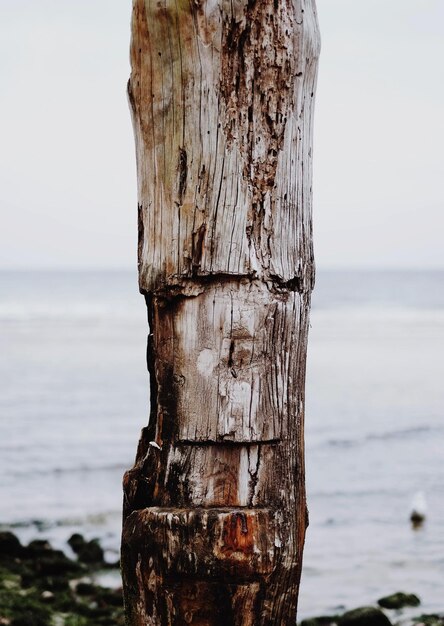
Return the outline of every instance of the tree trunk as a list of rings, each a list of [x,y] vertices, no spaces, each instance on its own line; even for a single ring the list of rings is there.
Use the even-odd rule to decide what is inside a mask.
[[[134,467],[125,475],[122,565],[127,621],[132,625],[252,626],[294,624],[307,516],[305,499],[303,430],[305,365],[310,295],[314,279],[311,206],[312,152],[312,124],[319,38],[314,0],[133,0],[130,96],[136,142],[139,204],[139,272],[141,292],[145,295],[149,318],[148,365],[151,383],[151,412],[148,426],[143,430]]]

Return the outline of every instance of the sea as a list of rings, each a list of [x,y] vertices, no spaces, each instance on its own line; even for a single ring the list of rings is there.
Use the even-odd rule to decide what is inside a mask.
[[[307,532],[299,605],[299,618],[334,613],[374,602],[382,596],[400,590],[420,595],[423,612],[444,611],[444,271],[323,271],[319,269],[313,299],[307,368],[306,403],[306,443],[307,487],[310,524]],[[132,466],[140,430],[148,421],[149,390],[145,359],[147,327],[145,304],[138,291],[136,271],[29,271],[0,271],[0,528],[13,530],[24,542],[37,538],[46,538],[69,553],[66,541],[73,532],[100,539],[110,561],[118,557],[121,523],[121,481],[124,470]],[[427,504],[426,522],[414,530],[409,517],[418,491]]]

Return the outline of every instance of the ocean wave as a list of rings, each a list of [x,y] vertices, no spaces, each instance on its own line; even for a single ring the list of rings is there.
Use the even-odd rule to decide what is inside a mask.
[[[367,435],[366,438],[367,441],[378,440],[387,440],[403,438],[409,438],[409,437],[424,433],[429,433],[433,431],[441,431],[443,429],[435,426],[433,427],[425,425],[421,425],[402,429],[397,429],[389,431],[382,433],[372,433]]]
[[[87,302],[70,306],[59,303],[44,302],[32,304],[28,303],[5,302],[0,304],[0,322],[10,324],[55,322],[60,323],[92,324],[107,321],[114,323],[119,322],[138,322],[142,325],[146,323],[146,318],[143,306],[132,307],[120,306],[110,302],[108,307],[105,302],[92,305]]]
[[[355,499],[374,497],[381,499],[385,497],[389,498],[393,497],[393,488],[383,488],[379,486],[374,488],[366,489],[365,488],[359,489],[353,488],[352,483],[349,490],[342,489],[329,491],[325,490],[312,491],[311,489],[308,489],[308,500],[317,498],[324,499],[344,499],[348,502]],[[397,490],[396,494],[403,496],[404,492]],[[405,497],[407,498],[409,494],[406,490]]]
[[[47,476],[52,475],[57,476],[69,474],[87,474],[101,472],[119,471],[123,473],[132,465],[131,461],[127,464],[121,463],[90,465],[83,465],[67,467],[56,467],[34,468],[27,467],[13,468],[3,468],[3,472],[10,477],[18,478],[19,477],[28,476],[32,473],[33,476]]]
[[[59,527],[81,527],[89,525],[94,526],[106,526],[112,520],[121,516],[121,509],[115,509],[101,512],[83,515],[62,517],[58,519],[48,519],[44,518],[40,519],[26,518],[0,524],[0,530],[4,530],[9,528],[16,529],[27,529],[34,528],[40,532],[50,530]]]
[[[401,324],[411,326],[427,326],[431,325],[440,326],[444,325],[444,308],[426,308],[418,306],[417,308],[376,306],[377,305],[358,306],[353,304],[349,306],[325,308],[320,309],[313,308],[310,317],[311,325],[315,326],[327,324],[338,326],[342,324],[346,326],[352,323],[358,326],[370,323],[375,325],[386,324]]]
[[[361,443],[363,443],[358,440],[348,439],[330,439],[326,442],[328,446],[346,448],[353,447]]]
[[[427,433],[436,432],[442,432],[443,428],[435,426],[423,425],[402,429],[398,429],[377,433],[369,433],[363,436],[355,438],[332,438],[318,444],[316,447],[326,447],[351,448],[361,446],[372,441],[384,441],[404,439]]]

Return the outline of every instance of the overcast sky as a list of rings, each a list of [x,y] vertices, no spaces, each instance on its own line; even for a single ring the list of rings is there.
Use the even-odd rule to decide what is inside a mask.
[[[125,90],[129,69],[128,57],[131,0],[0,0],[0,267],[40,268],[91,267],[136,267],[136,187],[133,140]],[[444,267],[444,0],[317,0],[323,43],[318,85],[315,130],[314,214],[315,218],[315,249],[318,268],[406,267]]]

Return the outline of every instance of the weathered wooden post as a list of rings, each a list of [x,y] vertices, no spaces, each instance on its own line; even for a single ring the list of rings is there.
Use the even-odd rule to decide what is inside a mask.
[[[146,298],[150,327],[148,361],[151,383],[151,411],[149,425],[143,430],[134,467],[125,476],[122,564],[127,620],[130,625],[158,625],[241,626],[294,624],[306,523],[303,428],[305,364],[310,297],[314,275],[311,208],[312,152],[312,125],[319,38],[314,0],[133,0],[130,96],[136,142],[139,204],[139,286]]]

